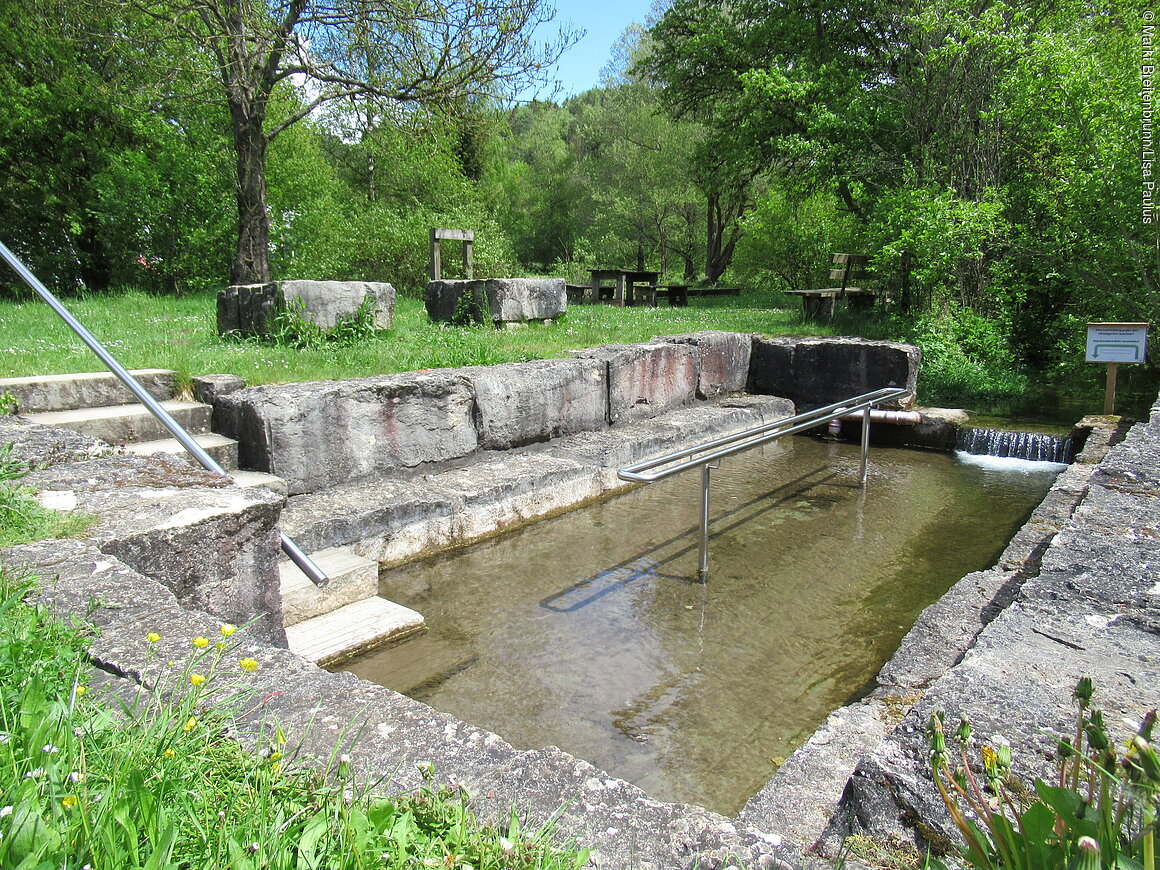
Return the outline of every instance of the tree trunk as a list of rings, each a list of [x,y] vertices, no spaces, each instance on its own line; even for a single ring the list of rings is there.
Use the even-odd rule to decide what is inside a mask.
[[[263,133],[264,111],[245,101],[235,101],[231,94],[231,112],[234,142],[237,158],[237,188],[236,192],[239,220],[238,246],[231,270],[231,284],[239,285],[268,283],[270,279],[269,266],[269,218],[267,207],[265,168],[267,142]]]

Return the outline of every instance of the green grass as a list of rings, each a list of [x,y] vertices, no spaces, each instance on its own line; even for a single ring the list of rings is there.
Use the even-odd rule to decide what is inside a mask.
[[[161,663],[157,635],[120,639],[122,644],[138,643],[160,685],[130,704],[88,686],[95,674],[84,653],[94,630],[85,624],[60,622],[44,607],[30,606],[21,599],[30,587],[0,571],[0,865],[11,870],[105,868],[284,870],[311,868],[380,868],[471,867],[477,870],[565,870],[586,864],[588,854],[553,847],[549,831],[522,832],[515,817],[501,827],[482,825],[472,816],[463,791],[433,784],[406,795],[392,794],[389,782],[367,781],[345,756],[334,753],[324,773],[285,757],[286,741],[276,726],[242,732],[233,714],[256,700],[246,683],[260,662],[239,656],[231,625],[213,638],[188,638],[186,663]]]
[[[232,372],[252,385],[347,378],[425,369],[479,365],[561,356],[566,350],[610,343],[633,343],[664,335],[710,329],[778,335],[850,335],[910,342],[922,347],[924,358],[919,385],[919,402],[1005,415],[1016,413],[1035,414],[1055,387],[1014,363],[1010,353],[987,346],[976,350],[958,334],[955,320],[930,316],[909,319],[880,311],[840,311],[832,324],[804,322],[798,301],[787,302],[780,294],[751,292],[738,297],[691,297],[689,307],[619,308],[608,306],[574,306],[556,322],[515,330],[431,324],[420,300],[400,297],[396,305],[394,328],[350,344],[325,344],[301,348],[219,338],[216,331],[216,295],[212,293],[167,297],[128,292],[68,300],[68,305],[93,334],[128,368],[158,367],[176,370],[183,385],[196,375]],[[0,301],[0,376],[28,376],[100,370],[99,361],[47,306],[37,299],[23,302]],[[1094,371],[1089,382],[1078,386],[1088,407],[1098,401]],[[1156,393],[1150,381],[1141,388],[1141,407],[1147,409]],[[1070,422],[1088,411],[1069,407],[1060,409]]]
[[[608,306],[575,306],[558,322],[515,330],[498,330],[487,327],[444,327],[430,323],[421,301],[401,297],[396,304],[394,329],[353,345],[301,350],[248,341],[223,340],[216,335],[215,295],[199,294],[174,298],[130,293],[71,300],[66,303],[88,329],[128,368],[156,367],[174,369],[185,377],[224,372],[239,375],[251,385],[353,377],[434,368],[506,362],[560,356],[564,350],[605,344],[638,342],[659,335],[708,329],[785,334],[819,333],[817,326],[803,323],[797,310],[774,307],[774,301],[757,297],[694,299],[687,308],[615,308]],[[100,362],[45,304],[37,300],[18,303],[0,301],[0,370],[8,377],[100,370]]]
[[[64,537],[82,534],[95,523],[95,518],[82,513],[60,513],[42,506],[35,497],[34,490],[14,483],[26,474],[27,469],[24,463],[11,458],[13,444],[0,445],[0,549],[36,540]]]

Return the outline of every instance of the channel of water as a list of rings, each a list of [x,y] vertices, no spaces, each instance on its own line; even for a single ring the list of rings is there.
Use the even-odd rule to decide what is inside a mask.
[[[920,612],[965,574],[991,566],[1063,465],[900,449],[873,449],[867,489],[858,488],[858,446],[798,435],[726,460],[713,477],[710,575],[707,584],[696,581],[699,475],[690,472],[465,549],[381,572],[381,594],[424,613],[430,629],[422,636],[348,664],[346,669],[492,731],[522,749],[555,745],[637,785],[658,799],[696,804],[733,816],[832,710],[863,695]]]

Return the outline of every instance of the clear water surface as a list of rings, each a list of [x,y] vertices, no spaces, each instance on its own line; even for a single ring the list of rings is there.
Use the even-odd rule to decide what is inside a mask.
[[[381,594],[425,614],[428,633],[350,664],[346,669],[499,734],[519,748],[561,747],[665,800],[696,804],[732,816],[834,709],[864,694],[917,616],[964,574],[989,567],[1050,486],[1061,465],[911,450],[872,449],[867,489],[857,486],[859,447],[798,435],[729,459],[713,474],[710,574],[706,584],[696,580],[699,473],[691,472],[453,553],[382,572]]]

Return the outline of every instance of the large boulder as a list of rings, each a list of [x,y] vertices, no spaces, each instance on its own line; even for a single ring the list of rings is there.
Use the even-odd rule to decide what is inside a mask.
[[[652,417],[696,401],[700,369],[700,354],[697,345],[655,341],[631,345],[609,345],[569,352],[573,358],[604,361],[608,367],[609,419],[612,423]]]
[[[906,408],[914,404],[921,353],[917,346],[893,342],[844,337],[830,338],[782,338],[755,338],[753,344],[750,375],[750,390],[755,393],[781,396],[792,399],[799,411],[820,407],[857,395],[887,387],[903,387],[909,395],[888,405]]]
[[[243,467],[275,474],[286,480],[291,494],[307,492],[382,471],[464,456],[477,448],[478,438],[473,420],[474,394],[469,377],[451,370],[411,373],[350,380],[263,386],[245,389],[220,397],[214,414],[220,432],[240,441],[240,462]]]
[[[608,367],[601,361],[586,359],[557,359],[514,363],[464,369],[474,383],[480,446],[487,449],[506,449],[579,432],[603,428],[608,424]]]
[[[437,322],[490,322],[500,324],[550,320],[564,313],[567,307],[566,290],[563,279],[541,278],[500,278],[467,280],[441,280],[429,282],[426,289],[425,303],[430,318]]]
[[[218,331],[220,335],[234,334],[260,337],[269,333],[274,315],[281,310],[298,310],[303,318],[323,330],[332,330],[342,321],[352,319],[364,305],[370,305],[375,329],[388,329],[392,326],[396,292],[390,283],[292,280],[274,283],[230,286],[219,292],[217,303]]]

